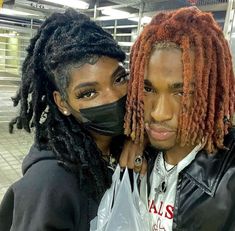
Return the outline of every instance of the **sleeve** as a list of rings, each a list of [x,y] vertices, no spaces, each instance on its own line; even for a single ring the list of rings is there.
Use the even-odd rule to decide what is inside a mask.
[[[78,222],[80,215],[80,202],[78,193],[77,184],[75,177],[54,163],[50,163],[46,165],[42,163],[34,167],[31,167],[23,178],[18,182],[13,185],[11,190],[7,192],[2,204],[0,213],[1,219],[4,219],[5,227],[0,229],[2,231],[54,231],[58,230],[63,231],[76,231],[76,222]],[[12,220],[11,225],[11,229],[9,229],[9,221]],[[7,215],[11,214],[8,218]]]

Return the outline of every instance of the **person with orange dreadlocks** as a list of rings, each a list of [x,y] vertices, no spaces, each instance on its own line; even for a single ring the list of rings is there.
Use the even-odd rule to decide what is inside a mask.
[[[215,21],[210,13],[202,12],[195,7],[190,7],[162,13],[155,16],[150,23],[145,27],[133,46],[131,53],[130,67],[131,75],[129,86],[127,102],[127,113],[125,119],[125,132],[137,143],[143,143],[145,130],[153,149],[149,151],[148,170],[147,174],[141,181],[140,191],[141,197],[146,204],[151,222],[151,231],[187,230],[200,231],[218,230],[222,231],[235,230],[235,130],[232,124],[235,105],[235,86],[231,55],[228,44],[221,29]]]

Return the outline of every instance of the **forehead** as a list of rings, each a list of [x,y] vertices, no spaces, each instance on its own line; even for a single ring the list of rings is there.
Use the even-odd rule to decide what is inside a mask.
[[[155,49],[151,54],[147,67],[145,79],[147,79],[155,83],[159,81],[163,82],[176,81],[181,81],[181,83],[183,79],[182,75],[183,71],[181,58],[182,54],[182,52],[178,49]]]
[[[163,48],[156,48],[154,47],[149,59],[149,61],[146,67],[145,75],[145,79],[147,79],[153,82],[159,81],[164,82],[183,82],[183,68],[182,53],[181,49],[175,47]],[[194,55],[193,51],[194,50],[190,51],[191,68],[193,68],[194,59]]]
[[[167,69],[169,70],[182,69],[182,51],[179,49],[174,48],[168,49],[169,48],[165,48],[161,49],[154,49],[151,54],[150,56],[149,63],[149,68]]]
[[[92,63],[86,63],[77,68],[76,67],[71,70],[70,79],[70,84],[79,83],[79,82],[88,81],[98,81],[108,79],[106,78],[111,77],[114,72],[120,65],[120,63],[116,60],[105,56],[101,56],[96,62]]]
[[[101,72],[103,75],[103,72],[106,68],[107,75],[111,73],[112,73],[113,68],[114,70],[119,66],[119,62],[115,59],[106,56],[103,56],[99,57],[95,57],[89,60],[89,62],[84,61],[81,65],[77,66],[77,65],[71,70],[71,74],[79,73],[81,76],[81,78],[88,78],[89,75],[87,74],[93,73],[91,74],[99,75]]]

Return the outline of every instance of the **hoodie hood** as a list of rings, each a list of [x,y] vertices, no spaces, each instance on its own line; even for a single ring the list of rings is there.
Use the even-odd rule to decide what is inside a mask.
[[[30,149],[28,154],[24,159],[22,165],[22,171],[23,175],[25,174],[30,167],[40,161],[45,160],[56,160],[56,156],[55,155],[52,151],[48,150],[43,150],[39,151],[35,144]]]

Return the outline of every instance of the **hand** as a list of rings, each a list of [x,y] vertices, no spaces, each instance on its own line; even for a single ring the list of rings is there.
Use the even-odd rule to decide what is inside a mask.
[[[139,166],[138,167],[135,163],[136,158],[138,158],[143,155],[144,145],[136,144],[130,139],[127,139],[124,144],[124,145],[119,161],[120,166],[123,168],[128,167],[126,168],[133,169],[134,169],[135,172],[139,172],[143,177],[147,171],[147,162],[144,157],[143,159],[142,157],[142,164]]]

